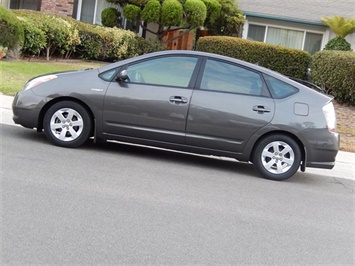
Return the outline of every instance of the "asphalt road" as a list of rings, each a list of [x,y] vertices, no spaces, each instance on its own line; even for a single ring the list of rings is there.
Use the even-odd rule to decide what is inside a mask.
[[[44,135],[18,126],[0,124],[1,186],[1,265],[44,264],[175,264],[269,264],[278,265],[335,264],[354,265],[354,181],[307,173],[298,173],[289,181],[275,182],[259,178],[252,165],[114,143],[95,145],[89,143],[80,149],[66,149],[50,145]]]

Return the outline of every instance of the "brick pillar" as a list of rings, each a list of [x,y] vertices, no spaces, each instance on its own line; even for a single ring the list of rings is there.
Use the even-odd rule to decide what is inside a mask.
[[[64,15],[71,17],[72,17],[74,8],[74,0],[42,0],[41,9],[41,11],[49,13]]]

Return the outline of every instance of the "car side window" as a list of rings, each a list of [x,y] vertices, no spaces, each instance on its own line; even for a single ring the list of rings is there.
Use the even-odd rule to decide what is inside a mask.
[[[111,70],[104,72],[100,74],[99,75],[100,78],[106,81],[111,81],[116,73],[117,71],[117,69],[111,69]]]
[[[204,90],[209,90],[242,94],[252,95],[256,95],[260,96],[263,95],[263,83],[260,74],[245,68],[232,64],[220,61],[210,59],[207,60],[202,79],[200,88]]]
[[[285,98],[298,92],[298,89],[295,87],[287,83],[275,78],[268,75],[264,75],[266,82],[269,88],[271,94],[273,98],[278,99],[280,99]]]
[[[144,61],[128,66],[127,69],[128,78],[127,82],[132,83],[148,84],[157,85],[171,86],[182,87],[188,87],[196,65],[198,59],[197,57],[175,56],[171,56],[167,57],[162,57],[148,60]]]

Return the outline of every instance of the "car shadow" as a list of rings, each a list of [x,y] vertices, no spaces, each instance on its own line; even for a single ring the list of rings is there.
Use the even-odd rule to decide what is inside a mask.
[[[222,171],[227,171],[234,175],[240,174],[263,180],[257,172],[251,163],[239,162],[233,159],[213,156],[207,156],[157,148],[118,142],[105,142],[93,143],[93,139],[91,139],[77,150],[81,151],[85,150],[99,154],[103,152],[113,154],[113,155],[117,154],[139,158],[143,158],[147,160],[151,160],[152,164],[158,160],[159,161],[171,162],[185,166],[203,167],[204,169],[208,169]],[[16,139],[28,140],[38,145],[51,145],[56,148],[61,149],[65,149],[67,148],[56,147],[49,143],[49,142],[43,133],[39,133],[34,130],[25,129],[17,126],[1,124],[2,130],[3,141],[10,136]],[[306,185],[319,186],[320,182],[344,184],[345,181],[347,187],[353,186],[354,182],[345,180],[339,180],[329,177],[298,171],[293,177],[282,182]]]
[[[101,142],[94,144],[92,140],[90,140],[79,149],[90,150],[90,152],[104,152],[114,154],[118,153],[121,155],[137,157],[152,161],[153,164],[155,161],[166,162],[171,162],[187,166],[202,167],[206,169],[229,171],[234,174],[238,173],[254,177],[260,177],[251,163],[247,163],[239,162],[231,158],[223,158],[215,156],[202,155],[157,148],[148,146],[138,145],[113,141]]]
[[[261,178],[258,174],[251,163],[244,163],[228,158],[222,158],[214,156],[207,156],[157,148],[113,141],[94,143],[92,139],[91,139],[82,146],[73,150],[84,151],[89,151],[92,153],[97,153],[98,157],[103,152],[115,155],[115,154],[143,158],[147,160],[151,160],[152,164],[157,161],[166,162],[172,162],[186,166],[203,167],[204,169],[208,169],[228,171],[232,174],[238,174],[247,175],[252,177]],[[50,145],[54,148],[61,149],[68,149],[66,148],[58,147],[51,144],[47,139],[44,133],[39,133],[34,130],[32,130],[16,126],[6,125],[2,125],[4,138],[11,137],[15,139],[29,140],[36,145]]]

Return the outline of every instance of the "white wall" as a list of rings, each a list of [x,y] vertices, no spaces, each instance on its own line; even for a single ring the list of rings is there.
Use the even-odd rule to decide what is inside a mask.
[[[352,34],[347,36],[346,39],[351,45],[352,50],[355,52],[355,33]]]
[[[10,0],[0,0],[0,4],[4,6],[5,8],[9,8],[10,2]]]

